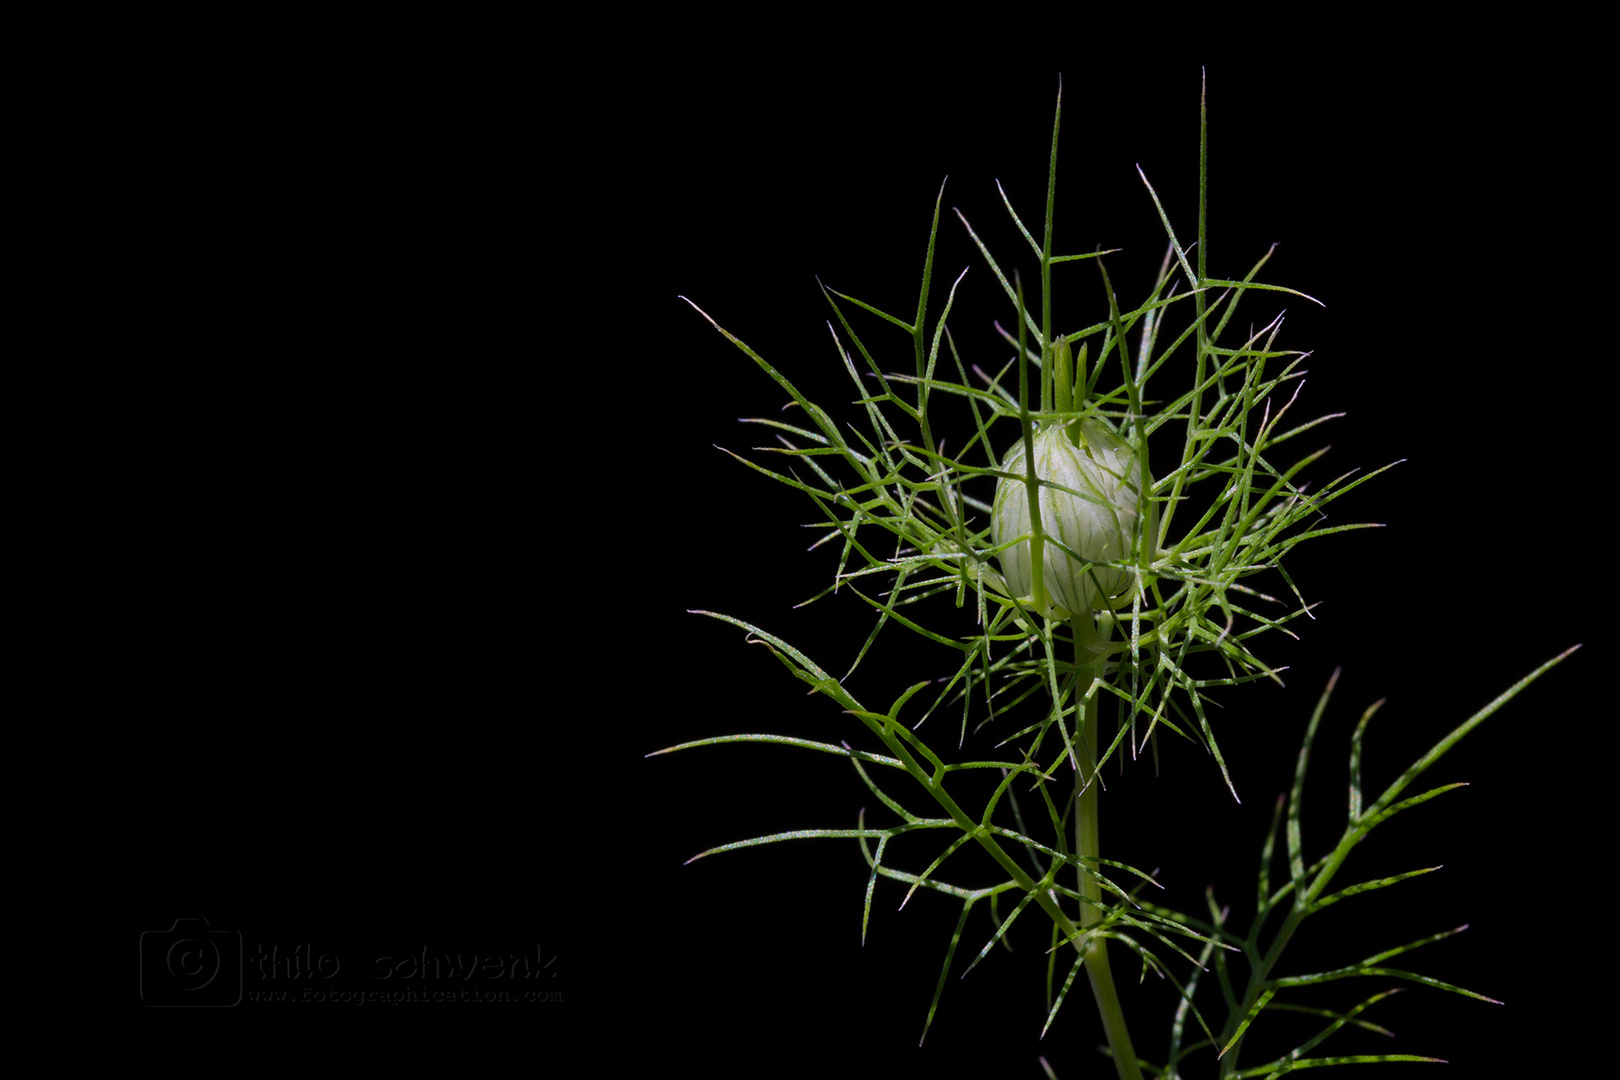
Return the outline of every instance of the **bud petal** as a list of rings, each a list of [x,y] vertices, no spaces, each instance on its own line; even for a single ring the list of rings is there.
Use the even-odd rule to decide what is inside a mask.
[[[1095,564],[1129,560],[1137,550],[1138,531],[1145,528],[1149,535],[1144,542],[1152,544],[1151,507],[1140,508],[1141,469],[1134,448],[1094,420],[1080,421],[1077,445],[1069,439],[1070,425],[1052,425],[1033,435],[1036,477],[1043,482],[1039,495],[1043,533],[1043,583],[1048,603],[1040,614],[1065,619],[1077,613],[1114,607],[1128,599],[1135,576],[1127,569]],[[1029,601],[1033,586],[1028,489],[1024,445],[1020,439],[1003,458],[1001,470],[1021,479],[1001,478],[993,502],[992,539],[997,548],[1023,535],[1021,541],[998,554],[1011,595]],[[1149,523],[1144,526],[1140,509],[1146,509]]]

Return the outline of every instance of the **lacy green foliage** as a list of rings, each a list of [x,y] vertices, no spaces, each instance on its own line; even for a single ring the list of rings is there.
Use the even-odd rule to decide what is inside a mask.
[[[688,860],[767,843],[814,838],[857,839],[870,868],[861,923],[864,942],[877,877],[886,877],[909,885],[902,908],[919,888],[958,898],[961,909],[924,1022],[923,1037],[931,1025],[970,915],[985,900],[994,929],[962,975],[985,957],[1033,902],[1052,920],[1048,973],[1048,1028],[1075,981],[1093,935],[1119,942],[1175,987],[1182,999],[1172,1022],[1168,1055],[1159,1076],[1180,1077],[1183,1063],[1198,1052],[1218,1048],[1221,1077],[1278,1076],[1302,1068],[1341,1064],[1439,1060],[1400,1054],[1308,1058],[1310,1052],[1346,1024],[1390,1034],[1359,1015],[1393,991],[1379,992],[1344,1012],[1295,1003],[1291,992],[1347,978],[1380,977],[1409,981],[1487,1001],[1494,999],[1384,962],[1459,932],[1465,927],[1435,933],[1327,971],[1291,976],[1272,975],[1290,941],[1308,917],[1336,903],[1431,872],[1436,866],[1327,891],[1353,849],[1392,817],[1463,785],[1455,782],[1401,798],[1414,781],[1482,721],[1576,650],[1569,649],[1526,676],[1439,741],[1368,805],[1361,782],[1362,739],[1378,704],[1366,710],[1351,740],[1348,814],[1344,832],[1331,852],[1306,864],[1300,822],[1306,764],[1334,684],[1330,680],[1307,726],[1290,795],[1280,800],[1261,855],[1254,919],[1246,936],[1231,932],[1227,912],[1208,894],[1209,918],[1200,918],[1137,898],[1140,883],[1156,884],[1150,875],[1117,861],[1074,856],[1065,847],[1069,809],[1060,812],[1044,782],[1036,786],[1058,838],[1056,849],[1028,834],[1012,781],[1036,770],[1030,762],[976,761],[947,764],[897,718],[901,707],[928,683],[911,686],[885,714],[867,710],[822,669],[781,639],[727,616],[715,616],[747,630],[801,680],[843,705],[890,749],[892,757],[793,737],[746,734],[703,739],[654,752],[658,754],[731,742],[781,743],[846,757],[875,796],[901,820],[894,827],[868,828],[863,810],[854,829],[806,829],[757,837],[709,849]],[[1271,1063],[1237,1071],[1238,1052],[1251,1024],[1268,1008],[1312,1013],[1330,1021],[1318,1034]],[[1010,877],[987,888],[952,885],[936,876],[946,861],[971,842],[987,852]],[[888,843],[897,837],[926,829],[955,833],[920,874],[885,863]],[[1090,902],[1057,879],[1063,868],[1076,868],[1096,880],[1114,900],[1101,906],[1102,919],[1081,930],[1058,901]],[[1002,779],[977,816],[966,813],[949,789],[951,774],[973,769],[999,769]],[[910,811],[865,766],[907,772],[946,814],[927,818]],[[1201,983],[1213,972],[1229,1018],[1217,1036],[1195,1004]],[[1279,827],[1284,826],[1288,879],[1274,889],[1271,876]],[[1152,946],[1185,960],[1192,972],[1183,983]],[[1057,958],[1065,945],[1076,951],[1060,987],[1054,988]],[[1000,826],[991,819],[1005,797],[1017,827]],[[1102,872],[1107,866],[1139,880],[1128,892]],[[1239,997],[1232,969],[1238,957],[1248,966],[1248,980]],[[1186,1042],[1189,1014],[1206,1038]],[[1023,847],[1027,870],[1011,852],[1012,846]],[[1196,959],[1181,943],[1201,943]],[[1011,898],[1014,907],[1003,916],[999,901]]]
[[[1145,937],[1191,962],[1193,957],[1175,941],[1179,937],[1211,948],[1215,940],[1176,918],[1159,915],[1136,903],[1102,871],[1108,866],[1151,884],[1148,874],[1113,860],[1083,858],[1070,853],[1064,839],[1076,799],[1072,793],[1060,807],[1034,763],[1027,760],[983,760],[948,764],[898,718],[903,705],[929,683],[917,683],[900,696],[885,714],[867,709],[826,672],[786,642],[737,619],[715,616],[749,631],[753,640],[766,644],[791,673],[859,719],[891,751],[889,755],[860,752],[849,747],[767,735],[724,736],[685,743],[656,753],[731,742],[780,743],[846,756],[870,790],[901,822],[888,828],[867,828],[863,812],[855,829],[810,829],[753,838],[703,851],[692,859],[761,844],[809,838],[859,839],[870,867],[862,925],[864,937],[878,875],[908,884],[907,898],[920,888],[960,898],[963,907],[923,1029],[931,1023],[967,919],[977,902],[985,901],[997,928],[967,970],[984,957],[1032,902],[1050,917],[1057,945],[1072,945],[1078,958],[1066,984],[1051,1005],[1055,1015],[1093,935],[1123,942],[1160,974],[1169,974],[1156,955],[1138,941]],[[940,880],[936,875],[946,861],[970,842],[980,846],[1009,877],[990,888],[965,888]],[[956,833],[921,874],[901,870],[884,862],[890,840],[922,829]],[[1059,903],[1062,898],[1082,903],[1081,893],[1057,879],[1064,867],[1090,876],[1117,901],[1102,906],[1103,918],[1082,930]],[[917,815],[873,777],[866,765],[908,773],[944,813],[940,818]],[[1054,831],[1056,847],[1028,834],[1013,782],[1021,776],[1042,781],[1035,785]],[[997,770],[1001,780],[982,808],[971,814],[958,802],[951,780],[957,772]],[[1005,798],[1017,827],[1008,827],[992,820]],[[1013,894],[1014,908],[1003,917],[997,901],[1006,893]],[[1012,853],[1021,846],[1027,866]]]
[[[944,685],[918,681],[882,712],[866,707],[835,677],[786,641],[748,622],[712,613],[766,645],[791,674],[856,718],[882,745],[883,753],[777,735],[743,734],[700,740],[660,752],[735,741],[777,743],[842,756],[898,822],[892,825],[802,830],[737,841],[693,857],[799,838],[857,839],[869,865],[863,939],[878,876],[957,899],[962,908],[922,1030],[926,1036],[973,909],[987,910],[994,928],[965,968],[970,971],[1032,906],[1051,922],[1048,1025],[1066,999],[1094,938],[1118,942],[1182,994],[1162,1075],[1175,1076],[1189,1055],[1215,1047],[1222,1076],[1277,1075],[1302,1067],[1404,1058],[1306,1058],[1306,1053],[1379,1000],[1379,994],[1343,1013],[1317,1009],[1329,1025],[1286,1059],[1235,1073],[1243,1036],[1263,1010],[1290,1007],[1297,990],[1350,976],[1386,975],[1465,992],[1382,963],[1441,934],[1324,973],[1285,977],[1271,974],[1284,947],[1306,917],[1331,904],[1398,883],[1405,875],[1326,892],[1348,854],[1376,826],[1446,788],[1398,801],[1406,785],[1529,679],[1461,726],[1371,804],[1362,807],[1359,780],[1360,728],[1354,741],[1351,807],[1345,835],[1330,853],[1307,866],[1297,823],[1305,763],[1322,707],[1311,721],[1286,819],[1287,882],[1274,890],[1268,879],[1274,842],[1268,841],[1250,934],[1236,936],[1212,901],[1208,919],[1197,918],[1138,899],[1148,874],[1071,848],[1079,805],[1102,764],[1123,748],[1134,757],[1161,728],[1204,746],[1227,774],[1204,704],[1209,688],[1276,676],[1253,642],[1309,612],[1282,559],[1304,540],[1365,526],[1320,524],[1322,508],[1364,481],[1346,474],[1307,492],[1297,477],[1322,451],[1284,458],[1286,444],[1321,421],[1285,425],[1303,355],[1275,347],[1280,319],[1234,339],[1234,315],[1251,291],[1288,291],[1256,281],[1264,256],[1239,280],[1211,277],[1205,266],[1202,174],[1196,266],[1161,210],[1170,248],[1152,291],[1123,311],[1098,254],[1051,254],[1061,98],[1053,129],[1043,236],[1038,242],[1010,204],[1005,208],[1040,262],[1040,304],[1029,310],[1017,275],[1009,276],[970,227],[968,232],[1014,308],[1013,354],[989,372],[961,357],[947,325],[961,275],[933,315],[929,309],[943,188],[935,202],[915,312],[904,319],[827,287],[833,345],[857,392],[868,430],[842,426],[754,349],[705,317],[788,394],[806,421],[752,420],[776,432],[775,467],[734,455],[747,467],[806,494],[822,538],[840,550],[831,591],[847,588],[873,609],[876,618],[848,669],[852,674],[885,629],[896,624],[956,654]],[[994,546],[989,525],[994,486],[1003,478],[1026,483],[1033,506],[1047,484],[1034,474],[1001,471],[1005,449],[1049,424],[1100,423],[1132,447],[1157,525],[1123,560],[1094,564],[1132,575],[1129,607],[1059,623],[1041,616],[1040,544],[1055,542],[1032,511],[1030,535]],[[923,721],[946,705],[960,705],[959,746],[978,708],[977,727],[1003,719],[1028,701],[1037,717],[997,741],[1000,758],[949,763],[918,734]],[[1068,332],[1053,329],[1052,266],[1093,259],[1104,317]],[[888,371],[850,319],[857,308],[910,340],[909,371]],[[974,612],[978,631],[965,636],[925,626],[917,602],[943,593]],[[1032,596],[1012,595],[993,561],[1001,549],[1027,540],[1035,552]],[[955,856],[969,846],[983,850],[1006,877],[991,887],[952,884]],[[932,861],[904,869],[891,860],[891,840],[925,831],[941,833]],[[1230,1015],[1217,1035],[1194,1002],[1212,970]],[[967,805],[957,774],[981,769],[999,779],[982,805]],[[1086,717],[1109,698],[1115,703],[1112,739],[1085,739]],[[1171,468],[1149,469],[1149,439],[1159,432],[1180,445]],[[1267,570],[1277,572],[1295,599],[1285,606],[1247,583]],[[968,435],[959,451],[945,453],[943,405],[952,406]],[[1173,361],[1191,383],[1147,409]],[[1229,956],[1250,965],[1248,986],[1236,991]],[[1039,811],[1027,813],[1019,794],[1039,799]],[[1187,1042],[1189,1016],[1205,1037]]]
[[[1034,517],[1029,535],[994,547],[988,522],[994,486],[1004,475],[1025,480],[1037,502],[1045,481],[1001,472],[1002,448],[1031,440],[1039,425],[1099,422],[1134,447],[1157,528],[1124,560],[1094,565],[1129,572],[1137,582],[1129,609],[1105,620],[1105,652],[1115,677],[1097,685],[1117,700],[1118,734],[1102,757],[1106,761],[1130,735],[1133,755],[1162,729],[1204,743],[1226,775],[1226,766],[1203,704],[1207,690],[1277,674],[1253,650],[1254,639],[1309,612],[1282,563],[1301,541],[1371,525],[1320,526],[1323,508],[1375,474],[1339,476],[1309,493],[1296,480],[1322,449],[1285,460],[1285,445],[1328,417],[1285,426],[1304,355],[1275,347],[1280,318],[1228,344],[1241,302],[1252,290],[1291,291],[1255,280],[1270,255],[1262,256],[1240,281],[1207,275],[1201,211],[1197,269],[1160,208],[1170,247],[1154,288],[1137,306],[1121,311],[1100,254],[1051,254],[1061,99],[1054,124],[1043,239],[1038,243],[1003,194],[1006,209],[1040,261],[1040,312],[1026,310],[1021,289],[969,227],[968,231],[1016,311],[1016,334],[1002,333],[1016,351],[991,374],[975,364],[972,378],[947,326],[960,274],[929,326],[929,308],[943,188],[936,200],[915,312],[904,319],[832,289],[822,289],[836,320],[832,341],[864,409],[869,431],[842,427],[754,349],[703,315],[787,392],[810,426],[763,419],[750,421],[776,430],[779,446],[758,449],[787,460],[786,471],[738,457],[746,466],[808,495],[824,542],[840,546],[832,590],[849,589],[874,608],[877,618],[848,671],[852,674],[885,628],[895,623],[958,654],[954,673],[937,691],[922,719],[958,700],[964,742],[975,699],[983,704],[985,723],[1046,686],[1058,703],[1028,748],[1032,760],[1045,752],[1048,771],[1071,754],[1068,734],[1043,751],[1048,726],[1074,727],[1074,698],[1058,691],[1072,665],[1058,659],[1074,644],[1066,626],[1037,619],[1007,588],[992,559],[1011,543],[1060,544]],[[1053,331],[1052,267],[1081,259],[1095,260],[1105,317],[1070,332]],[[908,606],[939,593],[952,593],[959,608],[972,597],[980,633],[966,638],[941,633],[906,615]],[[848,317],[853,306],[910,338],[910,372],[886,371]],[[1175,467],[1150,475],[1148,442],[1160,430],[1181,442]],[[1145,406],[1171,362],[1192,373],[1191,384],[1147,412]],[[1298,601],[1292,608],[1246,583],[1266,571],[1276,571]],[[935,432],[947,430],[940,402],[955,406],[967,441],[950,455]],[[1038,369],[1038,403],[1031,404],[1030,364]],[[1198,670],[1203,653],[1220,658],[1213,670]],[[942,352],[957,377],[942,376]]]
[[[1299,991],[1344,979],[1373,977],[1411,982],[1494,1003],[1494,999],[1385,962],[1462,931],[1466,926],[1435,933],[1327,971],[1285,976],[1274,974],[1288,944],[1309,917],[1334,904],[1437,870],[1434,866],[1329,890],[1350,853],[1376,829],[1397,815],[1465,784],[1451,783],[1405,797],[1406,790],[1461,739],[1530,684],[1574,652],[1577,646],[1544,663],[1450,732],[1408,768],[1371,803],[1365,801],[1362,780],[1362,739],[1381,702],[1367,709],[1352,735],[1349,759],[1349,797],[1344,831],[1332,850],[1306,864],[1300,818],[1306,770],[1312,745],[1338,675],[1330,680],[1307,726],[1290,794],[1280,799],[1261,854],[1254,915],[1246,935],[1231,932],[1229,914],[1209,892],[1207,920],[1146,903],[1144,909],[1206,934],[1208,941],[1188,982],[1185,998],[1173,1021],[1168,1056],[1159,1076],[1181,1077],[1184,1061],[1204,1051],[1216,1051],[1220,1077],[1277,1077],[1302,1068],[1354,1063],[1439,1060],[1402,1054],[1308,1057],[1322,1042],[1348,1024],[1390,1036],[1387,1030],[1360,1018],[1363,1012],[1396,991],[1385,989],[1342,1011],[1293,1000]],[[1246,1033],[1267,1008],[1315,1014],[1329,1021],[1318,1033],[1283,1056],[1261,1065],[1240,1069],[1237,1063]],[[1219,1036],[1189,1043],[1185,1041],[1187,1008],[1212,970],[1229,1017]],[[1283,832],[1288,879],[1275,886],[1272,879],[1279,829]],[[1240,991],[1234,970],[1240,958],[1248,976]]]

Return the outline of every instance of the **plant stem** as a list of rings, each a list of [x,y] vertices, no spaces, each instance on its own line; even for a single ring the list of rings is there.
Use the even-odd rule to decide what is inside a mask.
[[[1140,1070],[1111,973],[1106,950],[1107,938],[1095,935],[1086,943],[1085,968],[1121,1080],[1142,1080]],[[1075,820],[1075,853],[1084,859],[1097,859],[1100,855],[1098,808],[1100,786],[1095,775],[1098,768],[1099,693],[1092,693],[1086,704],[1078,740],[1083,756],[1082,767],[1090,771],[1082,780]],[[1070,621],[1074,636],[1077,673],[1076,696],[1082,695],[1101,674],[1106,634],[1099,634],[1092,614],[1080,613]],[[1102,920],[1100,885],[1086,865],[1079,867],[1079,891],[1082,901],[1078,925],[1084,929]]]

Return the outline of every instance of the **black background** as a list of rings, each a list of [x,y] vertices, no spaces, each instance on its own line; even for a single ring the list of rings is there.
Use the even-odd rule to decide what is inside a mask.
[[[713,1076],[805,1071],[1026,1075],[1095,1076],[1100,1029],[1082,986],[1041,1041],[1044,934],[1030,920],[963,982],[956,977],[990,932],[986,914],[970,921],[928,1042],[916,1046],[956,910],[880,881],[866,945],[859,941],[865,866],[851,842],[809,840],[681,863],[711,845],[792,828],[849,827],[874,799],[837,758],[781,748],[728,746],[644,759],[680,741],[747,730],[860,743],[862,730],[703,607],[762,625],[842,673],[868,629],[868,608],[848,595],[793,609],[830,580],[832,551],[806,553],[809,504],[723,456],[764,441],[736,418],[778,415],[784,394],[680,300],[688,296],[843,419],[856,420],[815,279],[903,315],[912,309],[933,200],[946,176],[932,311],[964,267],[952,332],[969,359],[999,365],[1008,307],[950,209],[959,206],[999,254],[1019,251],[994,184],[1038,220],[1059,70],[1065,73],[1057,248],[1121,247],[1108,266],[1124,298],[1145,293],[1165,245],[1138,163],[1184,237],[1194,233],[1200,64],[1209,70],[1211,273],[1238,277],[1275,242],[1266,276],[1327,303],[1247,301],[1256,321],[1287,308],[1283,345],[1314,350],[1298,413],[1336,412],[1316,479],[1406,461],[1332,507],[1331,522],[1382,521],[1387,529],[1313,541],[1289,565],[1318,618],[1262,649],[1288,683],[1228,691],[1215,723],[1242,805],[1202,751],[1172,740],[1109,783],[1104,852],[1159,873],[1167,904],[1198,910],[1206,885],[1246,920],[1260,840],[1321,686],[1344,666],[1307,789],[1307,845],[1337,836],[1348,734],[1367,703],[1389,698],[1368,739],[1369,786],[1380,785],[1507,684],[1572,643],[1590,647],[1461,744],[1428,778],[1473,784],[1386,826],[1347,866],[1344,883],[1441,863],[1444,871],[1319,915],[1283,968],[1330,968],[1465,922],[1472,930],[1403,960],[1509,1004],[1495,1007],[1415,986],[1372,1012],[1398,1039],[1345,1034],[1340,1051],[1428,1053],[1485,1076],[1490,1063],[1533,1062],[1566,1010],[1567,925],[1584,889],[1583,739],[1596,703],[1595,458],[1601,298],[1582,256],[1599,183],[1582,142],[1591,104],[1567,70],[1538,60],[1537,78],[1415,47],[1339,58],[1284,49],[1080,63],[1054,54],[1005,71],[823,54],[741,54],[696,36],[583,65],[543,26],[241,24],[207,18],[138,30],[141,49],[109,47],[78,125],[59,137],[85,167],[63,170],[77,242],[51,411],[76,477],[56,506],[72,570],[41,640],[80,669],[100,772],[107,880],[88,894],[114,958],[94,993],[116,1005],[138,1050],[179,1057],[516,1053],[549,1070],[694,1064]],[[543,1004],[246,1002],[233,1009],[153,1009],[136,960],[182,917],[241,934],[246,953],[334,958],[339,968],[247,970],[245,988],[292,994],[545,990]],[[870,705],[948,669],[949,655],[890,630],[848,687]],[[453,983],[378,970],[425,946],[433,954],[540,957],[537,979]],[[1151,1060],[1162,1046],[1172,999],[1115,952],[1138,1049]],[[1059,325],[1096,320],[1101,288],[1083,263],[1060,276]],[[1344,1006],[1384,987],[1337,983],[1314,1000]],[[906,341],[869,321],[893,366],[910,363]],[[936,853],[915,840],[900,860],[914,870]]]

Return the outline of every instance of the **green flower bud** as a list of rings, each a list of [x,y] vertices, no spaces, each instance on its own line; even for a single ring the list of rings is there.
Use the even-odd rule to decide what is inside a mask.
[[[1051,425],[1033,436],[1036,476],[1040,481],[1039,502],[1044,535],[1042,565],[1046,605],[1036,613],[1065,620],[1080,612],[1117,607],[1129,601],[1135,576],[1129,569],[1095,564],[1133,560],[1136,554],[1139,529],[1145,533],[1143,544],[1153,544],[1156,518],[1152,505],[1140,507],[1141,468],[1134,448],[1096,421],[1084,420],[1078,426],[1078,446],[1069,436],[1070,425]],[[993,505],[992,538],[997,548],[1023,535],[1021,541],[998,553],[1008,590],[1023,602],[1034,603],[1028,485],[1024,443],[1021,439],[1007,452],[1000,469],[1013,477],[999,479]]]

